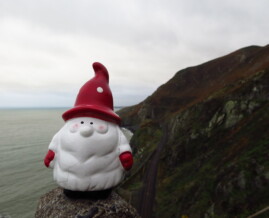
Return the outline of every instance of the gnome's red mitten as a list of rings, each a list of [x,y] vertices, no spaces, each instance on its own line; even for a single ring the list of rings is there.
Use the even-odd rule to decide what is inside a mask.
[[[133,157],[131,153],[132,152],[127,152],[129,151],[125,152],[121,154],[120,154],[119,158],[121,162],[121,163],[125,170],[130,170],[132,168],[133,162]]]
[[[52,150],[49,150],[47,153],[47,154],[44,159],[44,163],[46,167],[49,167],[50,163],[54,158],[55,154]]]

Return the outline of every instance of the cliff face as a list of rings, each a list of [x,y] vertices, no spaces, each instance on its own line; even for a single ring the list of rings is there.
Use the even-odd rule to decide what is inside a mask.
[[[138,105],[124,109],[119,112],[124,125],[135,131],[131,142],[135,156],[135,165],[131,175],[127,179],[123,185],[121,190],[126,199],[131,200],[143,216],[144,210],[141,203],[145,196],[148,181],[147,176],[152,166],[153,159],[158,155],[155,166],[157,170],[155,189],[151,194],[154,198],[152,210],[155,217],[180,217],[184,215],[191,217],[245,217],[262,209],[269,205],[269,46],[262,47],[251,46],[195,67],[191,67],[180,71],[167,83],[158,88],[156,92]]]

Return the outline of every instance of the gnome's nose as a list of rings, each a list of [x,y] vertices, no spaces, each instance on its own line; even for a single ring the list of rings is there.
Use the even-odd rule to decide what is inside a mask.
[[[84,126],[80,128],[80,133],[83,137],[87,137],[91,136],[93,132],[93,128],[90,126]]]

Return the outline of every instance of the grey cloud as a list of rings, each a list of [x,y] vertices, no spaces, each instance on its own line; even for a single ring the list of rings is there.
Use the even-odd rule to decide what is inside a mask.
[[[41,1],[29,0],[22,1],[16,0],[2,0],[0,4],[0,44],[1,48],[0,57],[1,88],[9,91],[36,90],[55,90],[54,94],[48,93],[58,99],[57,91],[62,91],[68,95],[68,90],[73,88],[72,92],[92,75],[91,62],[96,61],[102,61],[108,67],[112,74],[112,86],[117,104],[131,104],[129,100],[133,98],[133,103],[136,103],[149,95],[160,85],[167,81],[180,69],[203,62],[228,53],[238,48],[252,44],[264,45],[268,43],[269,28],[267,11],[269,4],[268,0],[247,0],[243,1],[237,0],[218,1],[212,0],[195,1],[171,0],[150,0],[146,1],[138,0],[131,1],[121,0],[110,1],[106,0],[91,1],[85,0],[54,0]],[[65,102],[62,96],[60,102]],[[28,76],[24,81],[24,75]],[[31,99],[27,93],[27,99]],[[66,100],[66,104],[71,103]]]

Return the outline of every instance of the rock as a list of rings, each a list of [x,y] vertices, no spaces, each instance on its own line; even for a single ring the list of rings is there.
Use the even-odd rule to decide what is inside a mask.
[[[247,181],[246,182],[245,172],[243,171],[242,170],[239,174],[237,180],[238,178],[238,185],[240,189],[245,190]]]
[[[239,102],[230,100],[231,101],[226,102],[225,107],[224,105],[224,110],[226,115],[225,128],[229,128],[233,126],[243,118],[243,114],[240,113],[241,111],[239,107],[238,108]]]
[[[204,216],[206,218],[211,218],[215,216],[214,210],[215,204],[213,203],[208,209]]]
[[[37,218],[95,218],[99,217],[106,218],[119,218],[117,217],[125,218],[138,218],[140,217],[135,209],[118,195],[113,190],[110,196],[105,199],[97,199],[99,200],[92,199],[88,199],[78,198],[74,199],[66,197],[64,193],[62,188],[56,188],[46,194],[40,198],[35,216]]]

